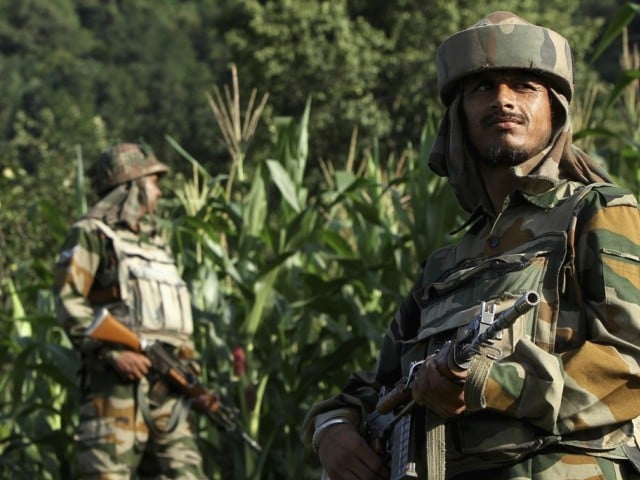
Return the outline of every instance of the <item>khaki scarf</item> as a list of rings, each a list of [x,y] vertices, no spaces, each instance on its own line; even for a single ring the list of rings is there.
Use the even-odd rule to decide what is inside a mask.
[[[135,180],[116,187],[94,205],[87,214],[88,217],[95,218],[110,226],[118,224],[126,224],[132,231],[137,232],[143,231],[151,237],[156,233],[156,217],[148,214],[142,216],[142,212],[145,208],[141,202],[142,198],[142,185],[139,180]]]
[[[586,184],[601,182],[614,183],[606,171],[584,152],[572,144],[572,130],[569,118],[569,105],[564,95],[550,88],[552,94],[562,107],[564,114],[563,122],[556,130],[549,145],[535,156],[516,166],[512,167],[511,171],[516,189],[532,194],[544,192],[561,180],[571,180]],[[469,213],[474,212],[480,204],[488,212],[492,212],[491,204],[482,182],[477,180],[481,178],[475,159],[466,146],[464,118],[461,112],[462,94],[458,93],[444,115],[439,127],[429,158],[429,166],[437,175],[447,177],[462,208]]]

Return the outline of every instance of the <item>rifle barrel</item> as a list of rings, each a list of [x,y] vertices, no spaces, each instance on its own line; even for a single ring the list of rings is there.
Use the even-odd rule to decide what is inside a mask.
[[[464,362],[468,362],[478,350],[481,345],[494,338],[502,330],[512,325],[521,316],[525,314],[536,306],[540,300],[539,294],[534,291],[527,291],[520,297],[516,301],[511,307],[499,313],[492,324],[488,326],[486,330],[473,339],[469,344],[462,347],[460,351],[460,357]]]

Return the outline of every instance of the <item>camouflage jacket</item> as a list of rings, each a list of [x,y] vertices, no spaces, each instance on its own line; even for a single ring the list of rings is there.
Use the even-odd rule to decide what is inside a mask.
[[[543,298],[538,309],[517,322],[500,347],[505,351],[502,360],[492,360],[485,356],[474,357],[465,389],[466,414],[447,423],[447,471],[454,473],[476,468],[479,463],[501,464],[551,443],[569,445],[595,455],[624,458],[624,447],[635,444],[633,420],[640,415],[640,398],[634,390],[640,379],[640,212],[632,194],[612,185],[596,186],[583,197],[574,220],[560,229],[539,224],[575,195],[580,186],[573,182],[561,182],[543,194],[512,193],[498,217],[480,216],[457,245],[447,247],[431,255],[419,280],[397,312],[386,333],[374,376],[354,373],[341,395],[313,407],[303,425],[303,439],[308,443],[317,423],[333,416],[346,416],[356,422],[374,408],[379,385],[392,386],[406,374],[409,362],[421,358],[455,335],[455,328],[470,320],[479,299],[500,303],[534,286]]]
[[[149,339],[180,345],[187,341],[192,329],[190,304],[186,286],[179,276],[172,256],[161,236],[134,232],[123,221],[111,227],[94,218],[86,217],[75,224],[66,240],[56,266],[54,287],[57,315],[75,347],[84,350],[94,346],[84,338],[87,327],[100,315],[108,314]]]

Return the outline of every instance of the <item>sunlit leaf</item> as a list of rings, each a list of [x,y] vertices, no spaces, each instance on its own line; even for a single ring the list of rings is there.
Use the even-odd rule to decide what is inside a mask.
[[[275,160],[267,160],[267,165],[270,171],[271,177],[278,188],[283,197],[294,210],[296,212],[300,212],[301,208],[297,197],[295,184],[287,172],[283,167],[281,163]]]

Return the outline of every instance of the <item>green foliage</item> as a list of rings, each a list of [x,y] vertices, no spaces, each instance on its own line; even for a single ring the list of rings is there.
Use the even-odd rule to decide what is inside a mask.
[[[640,192],[640,173],[638,166],[640,159],[640,66],[640,53],[638,45],[629,42],[627,27],[640,11],[640,5],[626,3],[608,23],[591,59],[592,63],[597,61],[599,57],[616,38],[622,38],[622,48],[620,66],[616,83],[604,96],[601,109],[594,109],[585,120],[583,127],[576,134],[577,139],[587,141],[606,164],[618,182],[636,192]]]
[[[77,358],[72,351],[64,333],[46,309],[46,298],[41,299],[41,314],[26,315],[18,294],[11,283],[7,284],[13,303],[13,318],[2,318],[0,347],[0,426],[0,477],[18,479],[37,478],[48,479],[71,478],[73,456],[72,439],[75,416],[74,403],[67,401],[70,392],[74,392],[75,374],[78,368]]]
[[[510,9],[532,21],[548,24],[568,37],[576,50],[578,80],[576,106],[582,131],[575,136],[600,155],[620,181],[637,190],[640,186],[638,124],[638,55],[630,48],[616,84],[605,90],[585,59],[602,23],[580,15],[579,1],[491,1],[480,8],[472,1],[360,0],[319,2],[231,0],[216,2],[57,0],[0,0],[0,91],[6,101],[0,113],[0,246],[5,253],[0,263],[0,323],[0,478],[75,478],[71,439],[77,418],[73,384],[78,361],[54,319],[47,291],[51,284],[51,266],[71,218],[83,210],[84,184],[77,174],[109,140],[144,138],[177,169],[167,191],[163,221],[192,294],[205,382],[240,409],[244,423],[266,450],[258,456],[202,420],[198,423],[201,445],[211,479],[319,478],[318,462],[301,446],[297,432],[309,405],[338,391],[352,369],[371,369],[384,328],[418,271],[420,261],[449,238],[458,210],[447,184],[428,170],[426,159],[440,110],[435,91],[434,49],[447,34],[472,23],[491,10]],[[214,80],[225,79],[231,61],[238,63],[243,99],[249,99],[252,85],[271,96],[263,117],[271,138],[257,129],[251,154],[244,158],[245,180],[232,181],[233,158],[226,160],[205,96]],[[607,26],[617,35],[637,5],[631,4]],[[584,85],[598,84],[592,110]]]
[[[203,99],[212,77],[207,64],[199,61],[188,26],[189,5],[178,5],[174,2],[138,1],[110,2],[55,0],[0,0],[0,94],[4,99],[0,114],[0,213],[0,246],[5,253],[0,260],[0,283],[10,275],[20,271],[32,276],[32,264],[36,259],[44,265],[52,265],[57,250],[50,247],[61,244],[60,234],[75,215],[75,163],[80,148],[87,167],[111,140],[143,138],[157,147],[157,153],[170,162],[173,150],[161,140],[168,133],[188,144],[198,153],[219,151],[215,137],[204,134],[210,130],[210,113]],[[53,217],[63,225],[51,227],[49,210],[54,204],[66,215]]]
[[[327,164],[325,180],[309,189],[305,181],[308,150],[308,129],[311,105],[309,101],[300,122],[287,118],[278,118],[276,157],[259,163],[250,184],[236,187],[229,199],[213,193],[223,191],[220,180],[206,176],[200,181],[201,171],[195,164],[194,177],[175,193],[180,200],[175,228],[175,245],[198,312],[198,343],[211,382],[217,382],[241,409],[245,423],[266,448],[260,459],[232,444],[230,450],[210,440],[219,450],[211,450],[220,478],[298,478],[310,460],[300,446],[298,431],[304,414],[313,402],[336,392],[353,368],[371,369],[374,355],[385,327],[403,293],[408,290],[419,269],[415,246],[428,249],[441,244],[456,215],[454,199],[443,200],[443,183],[425,168],[427,158],[417,152],[409,151],[398,161],[384,161],[370,154],[352,169],[335,169]],[[233,351],[239,347],[246,355],[246,370],[240,374],[234,372]],[[424,201],[440,208],[418,209],[420,220],[416,220],[413,207]],[[416,223],[429,228],[429,236],[415,228]],[[226,469],[234,466],[233,477]],[[433,138],[425,134],[425,143]]]
[[[388,50],[386,37],[362,18],[349,16],[346,0],[327,2],[312,2],[243,0],[224,2],[215,23],[220,27],[222,40],[227,47],[226,55],[240,66],[244,78],[260,78],[271,94],[273,111],[281,115],[290,115],[302,110],[308,96],[313,95],[316,106],[311,128],[319,134],[312,148],[326,158],[331,152],[321,147],[320,138],[329,137],[335,145],[347,145],[352,127],[357,126],[367,131],[368,136],[387,135],[390,127],[390,116],[378,107],[375,94],[379,77],[382,73],[383,57]]]
[[[127,0],[109,3],[92,0],[0,0],[0,93],[4,101],[0,113],[0,170],[0,245],[7,254],[0,261],[0,279],[25,266],[15,259],[32,257],[53,262],[51,245],[60,240],[46,229],[40,202],[44,198],[67,213],[67,223],[74,217],[74,163],[79,145],[87,168],[106,145],[112,141],[145,139],[165,162],[182,170],[175,150],[162,140],[168,135],[184,146],[213,174],[233,173],[203,97],[213,84],[226,83],[230,63],[237,64],[243,79],[242,98],[248,99],[253,87],[271,96],[263,118],[267,127],[257,129],[254,153],[258,159],[270,154],[270,141],[276,141],[278,115],[298,115],[310,95],[314,103],[309,150],[310,178],[320,176],[320,163],[327,160],[343,167],[353,132],[357,132],[360,148],[384,158],[401,156],[407,144],[418,145],[425,119],[437,118],[441,113],[435,89],[435,48],[445,36],[472,23],[491,10],[510,9],[534,22],[544,22],[566,35],[575,48],[578,92],[589,92],[586,87],[599,84],[595,74],[581,61],[598,33],[599,20],[582,13],[579,0],[521,1],[491,1],[481,6],[470,0],[421,2],[417,0],[305,2],[297,0],[227,0],[223,1]]]
[[[442,40],[453,32],[469,26],[491,11],[509,9],[531,21],[543,23],[565,34],[573,45],[576,58],[580,61],[598,33],[599,20],[586,17],[573,21],[579,10],[579,1],[552,0],[541,6],[539,1],[489,1],[480,6],[472,0],[438,0],[427,2],[415,0],[374,1],[346,0],[323,2],[235,0],[223,2],[211,21],[219,28],[218,40],[228,48],[222,55],[240,66],[243,78],[259,78],[270,92],[272,109],[267,111],[268,124],[273,113],[290,115],[301,110],[309,94],[315,99],[311,129],[317,133],[309,146],[314,155],[312,166],[322,159],[335,160],[336,152],[345,151],[353,130],[358,129],[361,145],[371,148],[376,140],[384,155],[400,155],[408,142],[418,143],[425,116],[438,116],[441,112],[436,90],[435,50]],[[596,79],[579,65],[578,87],[593,84]]]

